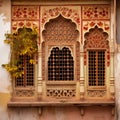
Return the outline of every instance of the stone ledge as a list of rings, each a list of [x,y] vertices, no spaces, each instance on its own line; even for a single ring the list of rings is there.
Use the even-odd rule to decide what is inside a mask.
[[[37,101],[33,102],[32,101],[28,102],[30,101],[22,102],[17,101],[13,102],[8,102],[7,106],[10,107],[44,107],[55,106],[53,107],[58,106],[94,106],[92,105],[96,106],[94,105],[105,106],[109,105],[114,106],[115,104],[115,102],[113,101],[103,101],[105,100],[101,101],[96,101],[92,100],[94,101],[84,101],[70,102],[64,102],[66,101],[58,102],[53,102],[55,101],[51,102],[46,102],[42,101],[44,102],[40,101],[42,102]]]

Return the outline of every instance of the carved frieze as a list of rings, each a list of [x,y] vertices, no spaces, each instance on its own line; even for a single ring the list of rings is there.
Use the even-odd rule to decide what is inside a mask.
[[[55,88],[57,89],[53,88],[50,88],[52,89],[47,88],[47,97],[61,98],[71,98],[76,96],[76,90],[71,88],[72,89],[62,88],[64,89],[60,88]]]
[[[60,99],[65,98],[71,98],[69,99],[74,98],[76,97],[76,84],[72,82],[70,82],[70,83],[66,81],[66,82],[61,81],[60,84],[57,80],[56,82],[54,81],[52,82],[51,80],[51,82],[47,84],[46,89],[46,96],[52,98],[56,98]]]
[[[15,97],[34,97],[35,93],[35,91],[33,90],[15,90],[14,95],[15,93]]]
[[[87,92],[87,96],[90,97],[101,97],[101,98],[106,96],[106,91],[104,90],[88,90]]]

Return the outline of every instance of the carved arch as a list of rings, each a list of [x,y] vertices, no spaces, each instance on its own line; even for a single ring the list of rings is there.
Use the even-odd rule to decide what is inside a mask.
[[[103,48],[108,49],[109,47],[109,41],[107,40],[108,36],[108,33],[104,32],[102,28],[98,28],[98,26],[94,26],[96,27],[90,29],[89,32],[88,32],[83,36],[85,37],[84,46],[85,49],[90,48]]]
[[[64,18],[62,15],[60,15],[56,18],[52,19],[47,23],[45,25],[45,31],[44,29],[42,33],[43,35],[44,41],[47,42],[55,42],[59,43],[70,42],[74,42],[76,41],[79,34],[78,30],[77,29],[76,24],[69,19]]]
[[[78,28],[80,27],[78,27],[80,24],[80,20],[79,11],[78,13],[79,9],[78,11],[79,7],[75,9],[75,8],[71,6],[72,7],[62,6],[55,6],[57,7],[45,8],[45,7],[41,10],[43,10],[42,15],[42,21],[41,19],[42,23],[42,28],[49,20],[50,19],[55,18],[59,16],[61,14],[63,17],[68,18],[75,22]]]

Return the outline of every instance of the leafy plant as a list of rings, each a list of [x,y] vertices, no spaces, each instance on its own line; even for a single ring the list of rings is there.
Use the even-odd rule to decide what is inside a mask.
[[[20,56],[24,56],[26,55],[30,57],[29,63],[30,62],[32,64],[36,63],[35,62],[33,58],[33,56],[37,51],[38,50],[37,45],[37,30],[35,28],[33,29],[25,27],[21,28],[19,28],[17,32],[10,34],[6,34],[6,40],[4,40],[5,43],[10,44],[11,48],[11,58],[9,63],[7,64],[3,64],[2,66],[6,68],[7,71],[9,71],[12,77],[18,77],[23,75],[21,74],[24,74],[23,70],[21,68],[23,67],[19,64],[20,62]]]

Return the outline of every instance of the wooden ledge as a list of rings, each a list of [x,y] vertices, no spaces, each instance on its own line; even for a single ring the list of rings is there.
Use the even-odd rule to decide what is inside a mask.
[[[104,106],[110,105],[113,106],[115,105],[115,102],[113,101],[107,101],[101,100],[103,101],[96,101],[93,100],[89,101],[83,101],[69,102],[63,101],[57,102],[53,101],[53,102],[48,101],[50,102],[44,101],[46,102],[42,101],[33,101],[35,102],[29,101],[24,102],[20,101],[21,102],[17,101],[12,102],[12,101],[7,104],[9,108],[10,107],[44,107],[55,106],[53,107],[62,106],[97,106],[95,105]]]

